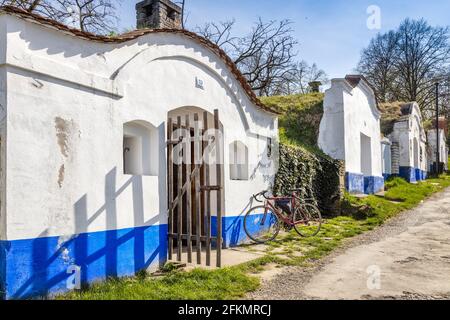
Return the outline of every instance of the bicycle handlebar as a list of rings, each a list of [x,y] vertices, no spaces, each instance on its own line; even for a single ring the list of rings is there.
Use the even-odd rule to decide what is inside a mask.
[[[258,197],[263,196],[266,200],[268,199],[266,195],[269,191],[267,190],[265,190],[261,192],[253,195],[253,197],[257,202],[261,202],[262,204],[263,200],[258,199]]]

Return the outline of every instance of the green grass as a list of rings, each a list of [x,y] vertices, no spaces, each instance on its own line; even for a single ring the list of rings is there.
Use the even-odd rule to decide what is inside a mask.
[[[376,196],[372,196],[362,199],[358,199],[348,196],[351,202],[358,205],[370,205],[371,211],[367,219],[367,223],[375,225],[380,225],[387,219],[397,214],[402,211],[413,208],[426,198],[442,189],[450,186],[450,176],[444,175],[439,178],[426,180],[415,184],[411,184],[400,178],[396,178],[392,179],[386,183],[387,190],[384,198]]]
[[[161,278],[144,277],[112,279],[102,283],[95,284],[88,289],[80,292],[72,292],[66,295],[57,297],[57,299],[90,300],[180,300],[184,299],[191,300],[202,300],[206,299],[213,300],[234,299],[242,297],[247,292],[252,291],[257,289],[259,285],[259,280],[246,274],[243,269],[235,268],[222,268],[224,269],[211,270],[195,269],[189,272],[172,272]]]
[[[276,248],[285,247],[291,249],[288,253],[279,250],[275,253],[269,249],[271,256],[251,263],[251,270],[259,270],[258,263],[262,265],[275,262],[284,265],[288,265],[307,266],[312,262],[323,257],[342,244],[342,241],[373,229],[378,226],[382,225],[385,221],[403,211],[413,208],[419,204],[425,199],[433,194],[450,186],[450,176],[444,175],[437,179],[431,179],[415,184],[411,184],[400,178],[395,178],[386,183],[387,190],[385,198],[373,195],[360,199],[347,194],[345,199],[349,204],[368,208],[367,216],[363,218],[359,215],[353,215],[348,212],[344,212],[342,216],[326,220],[318,236],[311,238],[301,238],[293,231],[276,242],[268,244],[272,249]],[[290,252],[303,252],[302,256],[294,255]]]
[[[317,147],[317,142],[319,131],[320,122],[323,114],[323,93],[312,93],[308,94],[303,94],[284,96],[261,97],[262,102],[268,106],[275,108],[283,112],[279,117],[279,130],[280,142],[285,144],[299,146],[307,149],[313,152],[319,151]]]
[[[112,279],[105,282],[96,284],[80,292],[73,292],[57,297],[57,299],[92,300],[123,300],[127,299],[164,300],[179,300],[184,299],[199,300],[203,299],[208,300],[236,299],[244,297],[246,293],[256,290],[259,286],[259,279],[254,275],[263,271],[268,264],[275,264],[279,266],[308,266],[315,261],[322,258],[341,245],[344,240],[371,230],[403,211],[415,207],[432,194],[450,186],[450,176],[444,175],[437,179],[431,179],[415,184],[410,184],[398,177],[389,181],[385,184],[388,189],[384,198],[373,195],[362,199],[347,195],[345,199],[348,205],[365,207],[366,217],[362,217],[345,211],[343,216],[325,220],[320,233],[314,238],[301,238],[293,231],[286,233],[274,242],[268,243],[266,255],[252,261],[237,266],[214,270],[197,269],[188,272],[172,271],[170,267],[166,276],[156,278],[143,274],[135,278]]]

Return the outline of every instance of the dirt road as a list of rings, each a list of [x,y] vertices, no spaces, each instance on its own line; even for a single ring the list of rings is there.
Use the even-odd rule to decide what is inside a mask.
[[[248,297],[254,299],[450,299],[450,189],[430,198],[415,209],[402,214],[375,230],[353,239],[343,248],[338,250],[309,270],[298,268],[289,268],[272,280],[264,283],[261,289]]]

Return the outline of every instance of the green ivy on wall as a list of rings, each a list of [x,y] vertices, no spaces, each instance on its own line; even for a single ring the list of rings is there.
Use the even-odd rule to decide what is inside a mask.
[[[324,216],[336,215],[340,214],[340,201],[343,196],[343,180],[344,170],[342,161],[333,160],[322,152],[317,145],[321,119],[323,115],[323,93],[310,93],[282,96],[262,97],[263,102],[270,107],[277,108],[281,113],[279,118],[280,150],[279,170],[276,176],[273,191],[277,195],[288,195],[290,189],[301,188],[301,198],[311,198],[320,208]]]
[[[273,191],[277,195],[288,195],[290,189],[298,188],[301,189],[300,196],[305,199],[311,199],[321,210],[323,216],[334,216],[340,214],[340,201],[343,195],[342,185],[343,163],[325,156],[315,154],[301,147],[285,145],[281,143],[279,153],[280,159],[278,172],[276,176]]]

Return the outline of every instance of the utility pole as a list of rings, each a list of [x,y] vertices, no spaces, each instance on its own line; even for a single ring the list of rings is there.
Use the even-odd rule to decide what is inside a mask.
[[[436,82],[436,166],[435,171],[438,176],[441,172],[440,171],[440,144],[439,137],[440,139],[439,128],[439,82]]]

